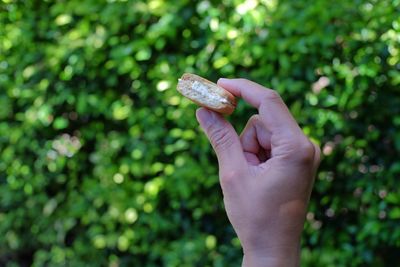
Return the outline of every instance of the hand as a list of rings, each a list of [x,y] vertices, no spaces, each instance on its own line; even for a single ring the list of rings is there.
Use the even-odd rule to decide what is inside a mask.
[[[238,97],[242,97],[247,102],[258,109],[258,114],[252,116],[239,137],[232,126],[220,115],[201,107],[196,114],[198,120],[210,141],[218,157],[220,182],[224,197],[224,202],[227,214],[241,242],[244,254],[243,265],[248,267],[263,266],[299,266],[300,239],[308,203],[316,171],[319,164],[320,154],[319,148],[308,140],[277,93],[253,82],[243,79],[220,79],[217,84]]]

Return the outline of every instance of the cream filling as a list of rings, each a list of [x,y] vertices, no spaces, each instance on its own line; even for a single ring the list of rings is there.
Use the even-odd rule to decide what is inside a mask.
[[[192,84],[192,89],[209,100],[221,103],[225,103],[229,104],[231,103],[224,98],[217,94],[210,91],[208,87],[201,83],[197,81],[194,81]]]

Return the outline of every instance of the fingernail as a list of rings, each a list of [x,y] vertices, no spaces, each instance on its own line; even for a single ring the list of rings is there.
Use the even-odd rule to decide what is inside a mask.
[[[225,78],[219,78],[217,82],[223,82],[221,83],[227,82],[231,79]]]

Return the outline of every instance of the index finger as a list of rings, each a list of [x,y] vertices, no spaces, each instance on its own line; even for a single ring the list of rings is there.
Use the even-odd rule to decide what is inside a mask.
[[[218,85],[224,88],[236,96],[242,98],[254,107],[258,109],[260,118],[268,129],[272,131],[276,130],[287,129],[298,132],[300,129],[298,125],[280,96],[276,91],[264,87],[254,82],[244,79],[228,79],[222,78],[217,81]]]

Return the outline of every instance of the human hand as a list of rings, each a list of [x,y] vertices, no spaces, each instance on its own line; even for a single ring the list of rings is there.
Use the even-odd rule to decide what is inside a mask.
[[[210,141],[217,155],[219,166],[219,174],[227,215],[241,242],[244,254],[243,266],[249,267],[264,266],[299,266],[301,233],[316,171],[318,167],[320,158],[320,151],[318,147],[308,140],[277,93],[258,84],[244,79],[220,79],[217,84],[238,97],[242,97],[247,102],[258,109],[258,114],[251,117],[243,131],[239,137],[230,123],[217,113],[201,107],[196,113],[197,119]]]

